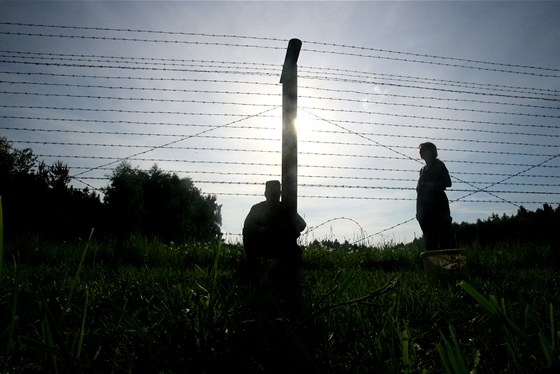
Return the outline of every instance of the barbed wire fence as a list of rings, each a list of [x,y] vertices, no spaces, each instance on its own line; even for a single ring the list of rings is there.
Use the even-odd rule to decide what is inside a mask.
[[[287,40],[247,36],[2,22],[0,26],[0,119],[0,131],[15,145],[31,148],[46,163],[62,160],[70,167],[74,185],[102,191],[115,167],[124,160],[147,171],[154,163],[161,169],[189,178],[205,193],[215,194],[222,203],[224,219],[239,219],[238,228],[225,233],[228,238],[239,237],[244,212],[262,193],[265,180],[280,178],[281,140],[281,88],[279,81]],[[440,155],[450,170],[454,184],[448,193],[454,211],[487,211],[500,206],[537,208],[545,204],[558,204],[560,180],[560,97],[558,68],[466,59],[304,40],[298,68],[298,106],[300,210],[309,209],[307,238],[312,237],[314,231],[338,220],[359,228],[354,243],[363,243],[414,221],[415,184],[421,163],[416,145],[427,140],[437,143]],[[357,206],[368,209],[370,217],[383,216],[383,226],[353,215]]]

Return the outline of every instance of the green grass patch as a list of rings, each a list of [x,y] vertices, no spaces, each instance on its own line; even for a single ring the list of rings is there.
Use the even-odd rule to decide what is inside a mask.
[[[378,248],[339,245],[334,248],[317,243],[305,249],[299,289],[280,291],[267,281],[251,286],[246,280],[243,248],[238,245],[192,243],[176,244],[136,237],[124,243],[103,242],[90,239],[69,243],[48,243],[32,237],[4,245],[0,292],[0,369],[6,373],[37,371],[62,372],[220,372],[239,369],[245,372],[380,372],[387,373],[530,372],[557,371],[559,363],[559,306],[558,274],[547,259],[551,249],[534,246],[506,244],[489,248],[477,246],[465,248],[468,261],[468,277],[461,283],[432,284],[425,277],[419,248],[412,245],[389,245]]]

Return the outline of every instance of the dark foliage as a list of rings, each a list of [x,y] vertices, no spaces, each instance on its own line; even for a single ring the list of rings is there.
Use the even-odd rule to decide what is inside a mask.
[[[529,243],[546,246],[550,249],[551,259],[556,265],[560,265],[560,238],[556,231],[560,226],[560,205],[554,209],[549,204],[545,204],[540,208],[533,212],[521,207],[518,209],[517,214],[512,216],[492,214],[487,220],[478,220],[473,224],[463,222],[459,224],[454,224],[454,228],[457,241],[460,245],[466,245],[479,244],[485,246],[489,246],[504,242],[517,243]]]
[[[212,240],[221,238],[221,206],[217,204],[215,196],[202,194],[188,178],[181,179],[176,175],[163,172],[155,166],[148,172],[138,170],[125,163],[118,166],[112,175],[110,184],[106,189],[105,202],[101,201],[100,196],[86,188],[82,190],[70,186],[71,178],[68,166],[59,161],[50,166],[38,161],[31,149],[18,150],[5,138],[0,138],[0,192],[3,207],[5,240],[11,241],[23,236],[36,235],[47,239],[64,240],[86,238],[94,227],[98,236],[126,239],[132,234],[136,234],[176,241],[193,240]]]
[[[544,244],[552,244],[559,239],[554,230],[560,227],[560,205],[555,210],[549,204],[544,204],[542,209],[538,209],[534,212],[529,211],[522,207],[519,208],[517,214],[512,216],[492,214],[487,220],[478,220],[473,224],[463,222],[459,224],[454,224],[457,240],[463,243],[470,243],[477,242],[483,244],[494,244],[498,242],[511,241],[530,242]]]
[[[0,194],[3,206],[5,239],[9,241],[23,235],[34,234],[53,239],[65,239],[81,237],[85,238],[92,227],[98,227],[103,213],[103,207],[98,195],[86,189],[80,190],[68,185],[71,179],[67,165],[57,162],[50,166],[38,161],[30,149],[19,150],[12,147],[11,143],[4,138],[0,138]]]
[[[140,234],[151,236],[170,241],[184,241],[188,240],[203,241],[217,239],[221,237],[220,227],[221,223],[221,206],[216,203],[216,197],[212,195],[205,196],[197,189],[189,178],[180,178],[176,175],[162,171],[155,166],[147,172],[132,167],[123,161],[114,171],[110,178],[111,182],[105,193],[105,202],[108,208],[114,233],[125,238],[133,234]]]

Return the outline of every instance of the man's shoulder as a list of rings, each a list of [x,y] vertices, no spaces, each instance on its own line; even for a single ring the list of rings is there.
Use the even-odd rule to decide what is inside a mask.
[[[252,208],[261,208],[266,206],[267,204],[267,202],[266,201],[262,201],[258,203],[257,203],[252,206]]]
[[[436,159],[435,166],[439,169],[443,170],[447,170],[445,163],[439,159]]]
[[[251,208],[251,212],[259,212],[263,211],[267,209],[267,202],[265,201],[263,201],[253,205]]]

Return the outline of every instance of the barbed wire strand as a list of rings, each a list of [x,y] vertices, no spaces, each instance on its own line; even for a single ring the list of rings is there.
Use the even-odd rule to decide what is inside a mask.
[[[80,130],[41,128],[15,127],[0,127],[0,129],[13,131],[30,132],[65,133],[85,134],[94,135],[112,135],[156,137],[182,137],[183,134],[148,132],[101,131],[87,130]],[[478,139],[444,138],[431,138],[434,140],[461,142],[480,144],[492,144],[547,148],[560,148],[560,144],[546,144],[515,142],[484,140]],[[9,116],[0,115],[0,118],[27,119],[54,121],[70,121],[104,123],[115,123],[118,121],[106,120],[71,119],[63,118],[31,117]],[[279,138],[250,137],[231,136],[199,136],[200,138],[219,139],[259,140],[270,141],[277,141]],[[335,141],[305,140],[299,140],[303,143],[314,143],[340,145],[347,145],[372,146],[372,144]],[[416,136],[397,134],[368,133],[360,133],[368,136],[415,139],[419,138]],[[271,130],[271,127],[239,126],[231,126],[229,128],[240,128]],[[443,148],[439,148],[443,150],[461,152],[477,152],[481,153],[486,151]],[[343,131],[313,130],[313,132],[324,133],[332,133],[347,134]],[[535,156],[535,154],[524,153],[500,152],[492,152],[500,154],[513,154],[529,156]],[[210,127],[216,127],[219,125],[197,125],[195,124],[191,126]],[[150,124],[145,122],[134,122],[140,124]],[[395,145],[394,147],[403,147]]]
[[[93,65],[92,62],[101,62],[110,63],[116,61],[149,67],[142,70],[166,70],[153,68],[153,66],[207,67],[210,65],[225,66],[229,69],[259,69],[251,72],[257,74],[267,69],[271,71],[267,75],[277,75],[281,67],[277,64],[270,64],[251,62],[221,61],[216,60],[172,59],[136,57],[61,54],[6,51],[9,55],[0,55],[3,58],[13,58],[3,62],[53,66],[61,66],[59,62],[55,63],[37,62],[46,60],[85,61],[89,63],[88,65],[79,64],[67,65],[62,66],[101,68],[119,68],[124,69],[133,67],[118,65]],[[486,83],[468,82],[402,75],[325,67],[314,67],[300,66],[298,70],[302,73],[308,72],[322,75],[322,80],[336,77],[349,78],[378,79],[401,82],[425,83],[432,85],[471,88],[503,92],[534,93],[540,92],[539,95],[558,96],[560,91],[551,89],[500,85]],[[24,57],[16,54],[25,54],[46,55],[50,57],[34,57],[29,61],[30,57]],[[353,79],[357,83],[369,84],[374,83],[382,84],[382,82],[367,80],[360,81]],[[205,70],[179,69],[184,71],[208,72]],[[489,94],[478,91],[474,91],[482,94],[487,95]],[[159,62],[146,62],[147,60],[157,61]],[[64,57],[66,56],[82,56],[80,57]],[[426,85],[425,90],[431,87]],[[9,56],[10,53],[17,56]],[[416,88],[421,88],[417,86],[410,86]],[[530,97],[536,99],[540,97]],[[139,59],[141,62],[134,61]],[[302,77],[306,78],[305,73]]]
[[[326,54],[345,55],[349,56],[390,60],[411,63],[429,64],[470,69],[480,70],[545,77],[558,77],[558,75],[516,70],[512,68],[525,69],[533,69],[545,71],[558,71],[558,69],[508,64],[444,57],[378,49],[375,51],[392,54],[403,54],[416,57],[412,59],[406,58],[372,55],[367,55],[362,53],[338,52],[305,48],[305,51]],[[55,34],[22,32],[0,31],[0,34],[20,36],[82,39],[121,41],[152,43],[177,44],[206,45],[251,48],[280,49],[283,47],[276,47],[236,43],[191,41],[185,40],[168,40],[126,37],[113,37],[88,35]],[[0,24],[16,26],[45,27],[80,30],[111,31],[145,33],[164,33],[170,35],[183,35],[222,38],[232,38],[243,39],[239,36],[227,35],[184,33],[160,32],[145,30],[133,30],[109,28],[88,28],[80,26],[66,26],[14,23],[5,22]],[[373,51],[376,49],[314,42],[305,42],[316,45],[368,51]],[[473,63],[478,64],[473,66],[455,63],[421,60],[416,58],[426,58],[434,60],[451,61],[459,61],[465,63]],[[271,38],[242,37],[245,39],[285,42],[284,40]],[[505,66],[509,68],[490,68],[476,65]]]
[[[389,53],[399,53],[413,55],[424,58],[437,58],[468,62],[469,63],[486,64],[486,63],[499,66],[508,66],[512,68],[524,68],[539,69],[551,71],[558,71],[558,69],[551,69],[536,67],[525,66],[509,64],[500,64],[473,60],[449,58],[444,57],[415,54],[410,54],[403,52],[383,51]],[[494,183],[484,188],[489,188],[497,184],[502,183],[531,169],[541,167],[546,163],[556,158],[560,155],[554,155],[539,164],[536,164],[531,166],[525,170],[515,174],[509,175],[501,181]],[[539,75],[537,74],[524,72],[522,73],[514,71],[507,71],[504,69],[488,69],[486,68],[482,70],[488,70],[497,71],[520,74]],[[339,47],[355,49],[365,49],[360,47],[337,45],[330,45]],[[417,61],[410,59],[396,59],[399,60],[408,62],[429,63],[425,61]],[[357,54],[347,53],[350,55],[360,57],[370,57],[379,58],[376,56],[368,56],[361,54]],[[442,65],[456,66],[466,68],[475,68],[477,67],[463,66],[445,63]],[[232,44],[236,47],[243,46],[255,47],[256,46],[246,45]],[[315,52],[322,53],[335,53],[333,52],[315,50]],[[0,22],[0,24],[24,25],[26,24],[8,23],[4,23]],[[266,40],[285,41],[278,39],[269,39],[263,38],[260,40]],[[399,224],[382,231],[383,232],[391,229],[399,225]],[[328,43],[316,43],[320,45],[329,45]],[[28,25],[42,27],[41,25],[27,24]],[[220,45],[224,45],[217,43],[210,43],[208,44]],[[149,31],[142,31],[136,30],[136,32],[151,32]],[[415,218],[409,220],[402,223],[403,224],[409,222]],[[546,109],[554,109],[556,108],[549,107]],[[372,50],[374,49],[365,48],[367,50]],[[120,31],[125,31],[125,29],[120,29]],[[236,36],[226,36],[229,37],[238,37]],[[51,26],[55,28],[60,26]],[[160,41],[164,43],[169,41]],[[471,195],[477,192],[477,191],[471,193]],[[351,197],[355,199],[360,197]],[[100,28],[100,30],[108,30]],[[152,40],[144,40],[148,42]],[[317,108],[309,108],[312,109],[319,109]],[[308,44],[314,43],[312,41]],[[200,44],[199,42],[194,44]],[[417,97],[418,100],[421,97]]]
[[[147,150],[133,154],[129,156],[123,157],[118,160],[98,166],[99,167],[104,167],[120,162],[125,161],[133,157],[136,157],[153,151],[157,149],[165,148],[182,141],[193,138],[198,136],[220,128],[226,127],[232,124],[251,118],[255,117],[273,110],[277,109],[279,107],[273,107],[275,108],[270,108],[256,114],[248,115],[243,118],[230,122],[218,127],[205,130],[198,133],[192,135],[186,136],[180,139],[165,143],[161,145],[152,147]],[[98,167],[95,167],[90,169],[71,176],[74,179],[79,176],[94,170]]]
[[[416,162],[421,163],[420,161],[394,149],[378,142],[373,139],[364,136],[357,133],[355,133],[350,130],[346,128],[319,116],[304,109],[305,112],[311,115],[321,119],[326,122],[338,127],[360,137],[361,137],[387,149],[392,152],[404,157],[404,158],[412,160]],[[478,187],[468,183],[461,179],[454,176],[453,178],[470,185],[473,187],[478,189],[478,192],[486,192],[492,196],[509,203],[518,207],[515,203],[509,201],[491,192],[486,189],[488,187],[482,188],[478,188]]]

